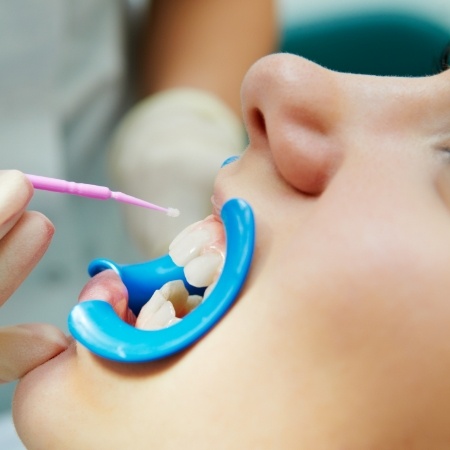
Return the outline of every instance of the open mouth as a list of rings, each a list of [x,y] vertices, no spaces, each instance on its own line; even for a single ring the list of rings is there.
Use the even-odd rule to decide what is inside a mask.
[[[241,199],[231,199],[224,204],[221,210],[221,221],[213,215],[187,228],[175,239],[170,247],[170,254],[156,260],[130,266],[120,266],[106,260],[95,260],[90,267],[91,275],[111,268],[119,274],[129,293],[128,305],[96,300],[85,301],[75,306],[70,313],[68,323],[69,329],[74,338],[94,353],[105,358],[125,362],[141,362],[162,358],[182,350],[199,339],[220,320],[236,299],[246,279],[253,255],[255,236],[254,216],[250,205]],[[204,295],[198,296],[191,291],[200,288]],[[189,287],[185,288],[183,278]]]
[[[198,288],[204,288],[203,295],[195,294],[190,294],[182,279],[169,281],[155,291],[149,300],[140,310],[134,324],[136,328],[147,330],[157,330],[177,323],[205,300],[214,287],[223,267],[225,256],[225,239],[223,225],[220,219],[212,215],[205,219],[190,226],[180,233],[173,241],[169,248],[169,255],[177,266],[183,267],[184,275],[189,285]]]

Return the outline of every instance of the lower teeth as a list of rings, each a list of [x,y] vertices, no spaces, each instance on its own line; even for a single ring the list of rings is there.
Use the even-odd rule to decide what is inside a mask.
[[[147,330],[151,330],[160,329],[175,324],[183,317],[197,307],[204,299],[198,295],[190,295],[184,285],[183,280],[176,280],[167,283],[159,290],[155,291],[150,300],[142,308],[136,320],[136,328]]]

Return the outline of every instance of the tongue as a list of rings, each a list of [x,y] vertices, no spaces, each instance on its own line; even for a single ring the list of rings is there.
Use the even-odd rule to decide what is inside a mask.
[[[90,300],[102,300],[110,303],[120,318],[131,325],[135,325],[136,317],[128,307],[128,292],[119,275],[112,270],[105,270],[91,278],[82,291],[79,296],[79,303]]]

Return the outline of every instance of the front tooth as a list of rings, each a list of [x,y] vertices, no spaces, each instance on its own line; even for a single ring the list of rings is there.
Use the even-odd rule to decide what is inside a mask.
[[[220,252],[224,253],[224,246],[225,242],[223,225],[217,218],[211,215],[205,219],[190,226],[181,232],[173,241],[169,247],[169,253],[174,263],[180,266],[185,266],[189,261],[213,248]]]
[[[175,241],[175,245],[172,245],[169,251],[169,254],[174,262],[179,266],[184,266],[191,260],[199,256],[205,245],[211,240],[211,236],[208,230],[204,228],[194,230],[186,234],[179,240]]]
[[[135,327],[141,329],[150,330],[159,329],[171,325],[175,320],[175,309],[171,302],[167,301],[161,291],[156,290],[149,301],[144,305],[139,314],[136,321]]]
[[[187,280],[192,286],[199,287],[204,287],[212,284],[215,280],[223,264],[223,258],[221,254],[216,252],[208,252],[192,260],[185,266],[184,271]]]
[[[190,225],[179,233],[173,240],[170,244],[169,246],[169,250],[170,250],[179,242],[187,236],[190,232],[196,228],[198,228],[200,224],[203,221],[199,221]]]

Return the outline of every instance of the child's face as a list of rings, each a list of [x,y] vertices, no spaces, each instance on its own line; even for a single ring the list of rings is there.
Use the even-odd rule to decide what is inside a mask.
[[[206,337],[182,354],[166,360],[140,365],[123,365],[99,359],[77,345],[27,375],[19,385],[15,403],[15,419],[20,434],[29,448],[61,449],[234,448],[450,448],[450,71],[421,79],[385,78],[335,73],[292,55],[272,55],[253,65],[243,83],[243,104],[250,144],[242,158],[219,171],[213,203],[220,205],[229,197],[244,197],[254,208],[257,226],[257,249],[245,291],[231,311]],[[125,295],[119,281],[106,276],[90,285],[112,299]]]

